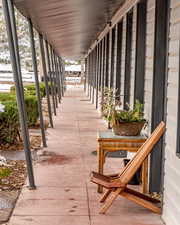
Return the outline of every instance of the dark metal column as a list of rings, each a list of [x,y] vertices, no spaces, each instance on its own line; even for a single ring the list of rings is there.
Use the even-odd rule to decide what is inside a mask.
[[[92,51],[90,54],[90,99],[91,101],[92,87]]]
[[[120,100],[120,94],[121,78],[121,67],[122,61],[121,63],[122,57],[122,37],[123,29],[123,25],[122,21],[117,24],[117,52],[116,69],[116,91],[117,89],[116,95],[116,99],[119,100]]]
[[[44,122],[43,117],[41,101],[40,90],[38,76],[38,70],[37,65],[36,52],[34,40],[34,36],[33,27],[31,20],[32,19],[28,19],[29,29],[30,38],[32,54],[32,62],[35,79],[36,93],[36,94],[38,102],[38,107],[40,122],[41,131],[43,146],[46,147],[47,147],[45,132]]]
[[[106,67],[105,74],[106,72],[105,79],[105,86],[108,87],[109,87],[109,32],[106,36]]]
[[[56,53],[55,55],[56,68],[57,72],[57,81],[58,91],[59,103],[61,103],[61,93],[60,80],[59,64],[59,63]]]
[[[12,16],[13,14],[13,6],[11,1],[9,0],[2,0],[4,13],[6,24],[7,33],[8,37],[8,41],[12,66],[15,84],[16,90],[16,94],[20,121],[21,129],[23,140],[25,155],[26,159],[29,182],[30,189],[34,189],[36,188],[34,180],[32,161],[30,147],[29,135],[28,130],[26,116],[24,105],[24,95],[22,91],[23,87],[22,86],[22,82],[19,71],[20,71],[20,67],[19,58],[17,57],[18,53],[17,51],[18,49],[14,47],[18,44],[17,40],[14,36],[13,38],[13,33],[15,32],[15,20],[13,22],[13,24],[10,18],[10,12]],[[15,18],[13,15],[12,19],[15,19]],[[13,31],[14,28],[14,32]]]
[[[130,89],[131,71],[131,61],[132,43],[132,34],[133,16],[133,11],[127,14],[126,29],[126,43],[125,60],[125,70],[124,87],[124,103],[123,108],[127,110],[128,110],[129,107],[128,106],[130,102]]]
[[[101,52],[101,72],[100,77],[101,75],[101,103],[103,100],[104,86],[104,39],[102,39]]]
[[[61,96],[61,100],[63,95],[62,84],[62,71],[61,58],[59,56],[57,57],[58,65],[59,79],[59,84]]]
[[[98,87],[99,73],[99,44],[97,44],[97,53],[96,68],[96,110],[98,107],[98,90],[99,92]]]
[[[59,56],[59,60],[60,64],[61,68],[60,66],[61,70],[61,74],[60,78],[61,84],[61,88],[62,98],[64,95],[64,90],[65,92],[64,87],[65,89],[64,85],[64,81],[65,77],[64,79],[65,74],[64,73],[65,69],[62,58]]]
[[[91,91],[90,89],[91,93],[91,101],[92,101],[93,87],[93,50],[91,53],[91,75],[90,73],[91,77]]]
[[[19,48],[17,32],[16,25],[16,21],[14,8],[13,1],[11,0],[7,0],[9,11],[10,20],[11,24],[12,34],[14,42],[15,53],[16,57],[18,70],[19,78],[21,92],[22,98],[23,96],[23,100],[22,104],[24,105],[23,108],[25,109],[24,97],[24,93],[22,77],[21,66],[20,61]],[[24,111],[26,117],[27,119],[26,111]]]
[[[92,102],[94,105],[94,96],[95,90],[96,76],[96,46],[93,51],[93,82],[92,86],[93,86],[92,98]]]
[[[115,26],[112,30],[111,37],[111,75],[110,79],[111,77],[110,83],[110,87],[113,88],[114,88],[114,75],[115,77],[114,68],[115,70],[114,66],[115,54],[115,31],[116,33]]]
[[[63,61],[63,60],[59,55],[60,69],[60,84],[61,94],[62,98],[64,95],[65,89],[66,91],[65,78],[65,67]]]
[[[55,69],[54,59],[53,54],[53,50],[51,45],[50,49],[51,57],[51,64],[52,68],[51,66],[52,70],[51,69],[52,73],[53,85],[54,83],[53,87],[54,86],[55,93],[55,97],[56,109],[58,107],[58,103],[57,90],[56,82]]]
[[[43,73],[45,85],[46,91],[46,95],[48,108],[48,112],[50,124],[53,129],[53,121],[52,116],[51,105],[50,101],[49,88],[47,74],[46,66],[45,57],[44,46],[43,41],[43,37],[40,33],[39,36],[40,49],[42,62]]]
[[[65,66],[63,62],[62,64],[62,96],[64,96],[64,93],[66,89],[66,86],[64,82],[65,82]],[[62,57],[61,60],[62,62]]]
[[[88,66],[88,98],[90,95],[90,56],[89,54],[87,58]]]
[[[55,71],[56,81],[58,96],[59,104],[61,101],[61,95],[60,90],[59,75],[57,62],[57,58],[55,53],[53,50],[53,55],[55,67]]]
[[[84,86],[84,92],[86,92],[86,87],[87,83],[86,85],[87,79],[87,58],[84,59],[85,65],[85,73]]]
[[[53,84],[52,74],[51,67],[50,63],[49,50],[48,42],[46,40],[45,42],[45,46],[47,61],[48,68],[48,72],[50,80],[50,82],[51,88],[50,86],[52,99],[53,107],[54,115],[56,115],[55,95],[54,82]]]
[[[108,77],[109,81],[108,86],[110,89],[111,85],[111,81],[112,77],[111,79],[112,74],[111,67],[112,61],[111,63],[112,53],[112,30],[110,30],[109,33],[109,59],[108,57],[109,71],[108,70],[109,74]]]
[[[102,39],[99,44],[99,55],[100,53],[99,58],[99,78],[98,83],[99,89],[98,89],[100,93],[101,89],[101,77],[102,63]]]
[[[103,75],[104,79],[103,86],[105,89],[106,85],[106,70],[107,56],[107,38],[105,35],[104,40],[104,58],[103,62],[104,60],[103,67],[104,72]]]
[[[166,120],[167,110],[167,93],[168,81],[167,76],[168,72],[168,55],[169,27],[170,4],[170,0],[156,0],[155,17],[155,28],[154,51],[154,61],[153,66],[154,64],[153,75],[153,85],[152,108],[151,131],[153,131],[160,122]],[[161,192],[163,187],[162,184],[164,177],[163,173],[164,161],[165,156],[164,155],[165,141],[163,136],[155,146],[150,158],[150,186],[149,188],[150,192]]]
[[[136,56],[135,65],[135,80],[134,85],[135,83],[134,90],[134,102],[135,102],[137,98],[139,101],[143,103],[144,101],[144,87],[145,73],[146,53],[146,26],[147,20],[146,22],[147,12],[147,1],[145,0],[141,0],[137,5],[137,15],[136,34]]]
[[[59,77],[59,81],[60,87],[61,99],[62,97],[62,91],[63,93],[62,88],[62,69],[61,60],[60,56],[57,56],[58,65]]]
[[[50,61],[51,75],[53,86],[54,98],[55,102],[55,106],[57,109],[58,105],[57,92],[56,83],[55,74],[54,67],[54,63],[52,53],[53,50],[51,45],[49,45],[49,55]]]

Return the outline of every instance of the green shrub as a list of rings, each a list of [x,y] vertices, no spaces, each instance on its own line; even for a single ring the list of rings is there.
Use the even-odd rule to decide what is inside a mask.
[[[9,93],[0,93],[0,103],[2,103],[5,107],[4,112],[0,112],[0,144],[6,144],[4,143],[12,144],[16,143],[19,139],[20,135],[19,136],[20,125],[19,127],[18,111],[16,98],[15,94]],[[25,97],[25,105],[27,113],[28,126],[31,127],[35,125],[37,121],[38,117],[38,104],[36,96],[32,95],[28,95],[26,92]]]
[[[0,93],[0,102],[9,101],[15,101],[16,99],[16,98],[15,94],[11,93]]]
[[[7,143],[12,144],[16,143],[18,141],[19,133],[19,128],[18,111],[16,101],[6,101],[8,102],[3,102],[3,104],[5,107],[4,112],[0,112],[0,145],[5,144]]]
[[[28,126],[30,126],[30,127],[35,125],[37,121],[39,113],[38,115],[38,104],[36,96],[30,95],[25,95],[25,105],[27,113],[28,121]]]
[[[24,93],[30,95],[36,95],[36,89],[35,84],[27,84],[29,85],[24,85]],[[45,97],[46,96],[45,85],[43,82],[40,82],[39,84],[41,97]],[[12,94],[16,93],[15,92],[15,86],[12,86],[11,89],[10,88]]]
[[[5,168],[0,168],[0,182],[1,184],[1,179],[8,177],[12,172],[11,168],[7,168],[9,167]]]

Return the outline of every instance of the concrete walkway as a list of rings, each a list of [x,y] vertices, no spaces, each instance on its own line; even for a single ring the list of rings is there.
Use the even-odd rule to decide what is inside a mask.
[[[97,170],[97,164],[96,156],[90,153],[96,149],[96,140],[97,130],[102,129],[106,129],[105,123],[100,118],[100,116],[83,92],[81,87],[68,90],[58,111],[58,116],[54,118],[55,129],[48,129],[48,144],[47,153],[51,152],[52,158],[44,162],[36,163],[34,170],[37,187],[36,191],[30,191],[26,188],[23,189],[9,223],[11,225],[101,225],[162,225],[160,217],[143,208],[124,199],[119,198],[111,208],[106,215],[98,215],[100,204],[98,200],[100,196],[96,193],[97,187],[89,182],[89,175],[91,170]],[[109,172],[117,171],[121,166],[122,162],[121,159],[113,159],[108,157],[105,170]]]

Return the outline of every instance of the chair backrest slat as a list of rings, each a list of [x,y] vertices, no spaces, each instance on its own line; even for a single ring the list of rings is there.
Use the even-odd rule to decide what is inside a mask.
[[[139,169],[143,162],[148,156],[151,152],[155,144],[156,144],[163,134],[165,130],[165,123],[162,121],[157,127],[151,135],[146,141],[140,148],[137,152],[135,156],[133,158],[124,168],[119,175],[119,177],[122,183],[124,184],[128,184],[128,183],[136,172]]]

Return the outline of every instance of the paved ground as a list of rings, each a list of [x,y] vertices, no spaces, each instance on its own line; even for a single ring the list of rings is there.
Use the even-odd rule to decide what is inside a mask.
[[[124,199],[119,198],[111,208],[106,215],[98,215],[100,204],[98,200],[100,196],[97,194],[95,185],[89,182],[89,175],[91,170],[96,170],[97,166],[96,157],[90,153],[96,149],[96,138],[97,130],[107,129],[104,123],[100,118],[100,116],[81,89],[77,88],[67,92],[62,104],[58,111],[58,116],[54,119],[55,129],[49,129],[47,155],[51,151],[52,159],[36,164],[34,170],[37,187],[36,191],[30,191],[26,188],[23,189],[9,223],[11,225],[101,225],[162,225],[160,217],[143,208]],[[107,158],[106,171],[117,172],[117,168],[121,167],[122,161],[118,159]],[[53,157],[54,154],[61,155],[57,157]]]

